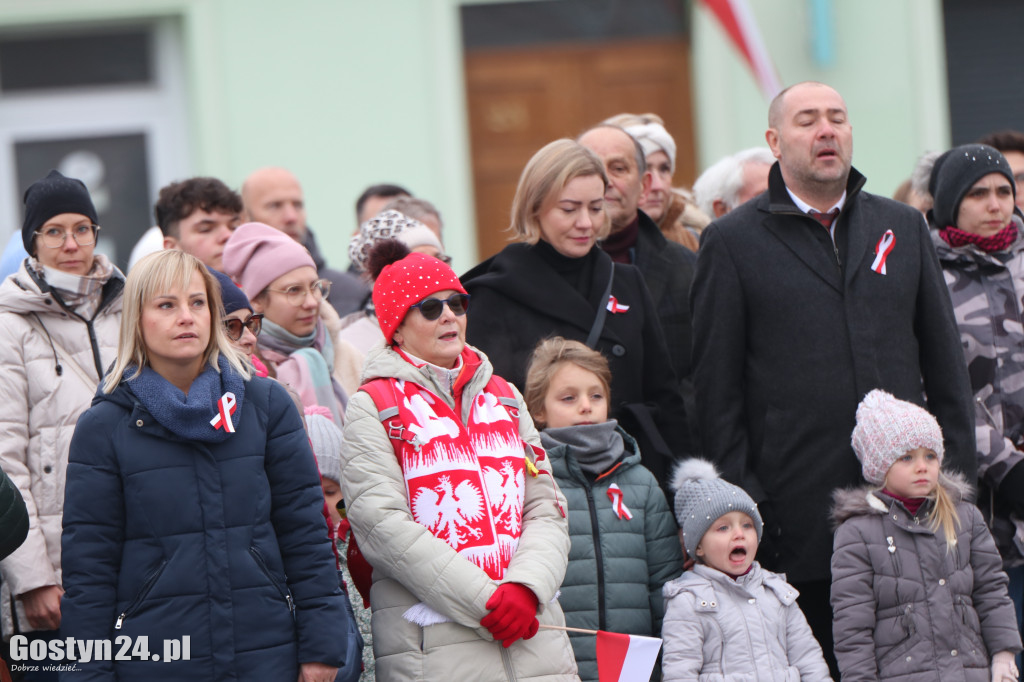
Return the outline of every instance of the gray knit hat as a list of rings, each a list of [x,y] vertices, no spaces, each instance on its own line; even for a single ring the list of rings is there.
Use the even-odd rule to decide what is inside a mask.
[[[876,485],[883,485],[888,471],[894,462],[908,452],[917,448],[926,448],[935,452],[941,465],[944,454],[944,444],[941,429],[935,417],[918,405],[898,399],[881,389],[874,389],[863,398],[856,411],[856,423],[851,439],[853,449],[862,466],[862,473],[865,480]]]
[[[332,420],[318,413],[304,415],[309,438],[319,467],[321,477],[329,479],[340,484],[341,474],[341,461],[340,452],[343,440],[343,435],[341,431]]]
[[[745,513],[753,520],[759,543],[762,537],[763,521],[755,503],[743,489],[720,478],[718,472],[710,462],[696,458],[682,461],[676,468],[670,485],[675,492],[675,510],[678,523],[682,530],[684,547],[690,557],[696,557],[695,551],[708,529],[717,518],[734,510]]]

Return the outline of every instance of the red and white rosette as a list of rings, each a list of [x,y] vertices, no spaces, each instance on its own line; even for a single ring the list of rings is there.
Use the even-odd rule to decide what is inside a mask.
[[[607,493],[612,503],[613,509],[620,520],[624,519],[628,521],[632,519],[632,513],[625,504],[623,498],[623,494],[618,484],[614,483],[609,486]]]
[[[226,392],[218,401],[218,412],[210,422],[214,429],[224,428],[229,433],[235,433],[235,428],[230,417],[237,410],[237,403],[235,395],[231,392]]]
[[[871,266],[871,270],[882,275],[886,275],[886,260],[894,248],[896,240],[893,232],[890,228],[884,234],[877,243],[875,250],[875,258]]]

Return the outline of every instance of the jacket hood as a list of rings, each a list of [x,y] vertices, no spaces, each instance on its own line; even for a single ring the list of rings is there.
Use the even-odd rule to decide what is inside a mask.
[[[832,516],[833,526],[837,527],[850,518],[875,514],[882,515],[889,513],[890,505],[874,494],[880,489],[876,486],[867,485],[851,489],[837,489],[833,494],[833,503]],[[941,472],[938,483],[945,488],[955,502],[962,501],[974,501],[974,488],[960,472]]]
[[[43,280],[33,275],[27,267],[27,259],[24,259],[16,272],[8,276],[0,285],[0,312],[12,312],[17,314],[44,313],[53,313],[61,310],[61,306],[56,302],[51,294],[49,285]],[[100,312],[108,313],[121,311],[122,299],[118,294],[123,290],[124,275],[115,267],[110,278],[103,288],[103,303],[100,307]]]
[[[969,245],[953,248],[939,234],[940,230],[931,222],[929,232],[936,250],[939,260],[944,263],[977,264],[986,264],[1002,270],[1007,265],[995,254],[985,252],[973,245]],[[1010,221],[1017,226],[1017,237],[1006,251],[1001,253],[1017,254],[1024,251],[1024,220],[1016,207]]]

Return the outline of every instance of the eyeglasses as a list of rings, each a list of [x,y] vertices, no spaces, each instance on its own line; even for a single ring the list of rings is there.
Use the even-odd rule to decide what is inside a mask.
[[[228,338],[232,341],[239,341],[243,334],[243,330],[247,328],[254,336],[258,337],[261,331],[263,317],[265,316],[261,313],[251,314],[245,321],[235,318],[228,318],[223,320]]]
[[[56,226],[40,231],[36,231],[34,234],[39,237],[44,246],[49,248],[56,249],[63,247],[69,234],[73,237],[74,241],[80,246],[89,246],[94,244],[96,240],[96,233],[100,230],[100,226],[91,224],[85,224],[74,227],[70,233]]]
[[[303,304],[306,298],[307,294],[311,294],[313,298],[319,301],[327,297],[331,287],[331,281],[322,279],[313,283],[308,289],[299,285],[295,285],[283,290],[267,289],[269,291],[284,294],[290,304],[297,307]]]
[[[460,316],[465,315],[468,309],[470,294],[457,293],[450,296],[446,299],[428,298],[410,306],[412,308],[418,308],[423,317],[430,322],[436,320],[441,316],[445,303],[455,316]]]

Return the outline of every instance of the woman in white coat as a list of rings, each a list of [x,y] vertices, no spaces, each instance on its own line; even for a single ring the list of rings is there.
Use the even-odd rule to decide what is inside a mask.
[[[17,551],[0,563],[3,585],[1,597],[4,637],[22,633],[32,638],[53,639],[61,623],[61,532],[65,477],[69,445],[77,420],[89,406],[102,375],[115,358],[122,307],[123,276],[104,255],[94,252],[99,229],[96,211],[84,183],[53,171],[32,185],[25,194],[25,218],[21,234],[29,257],[0,286],[0,432],[0,464],[22,492],[32,518],[28,538]],[[25,679],[56,679],[56,673],[35,672],[27,672]]]

